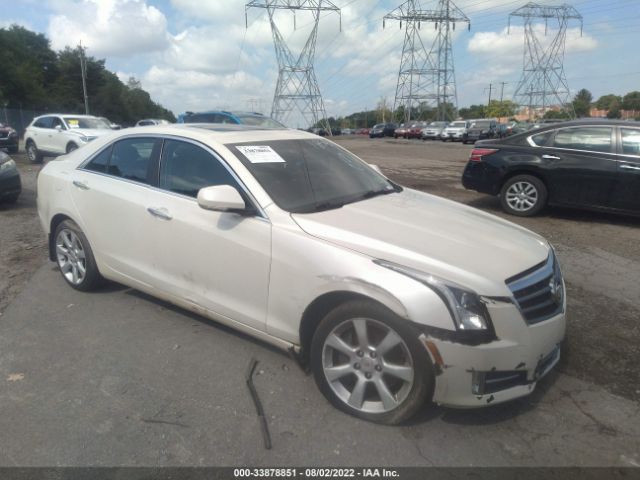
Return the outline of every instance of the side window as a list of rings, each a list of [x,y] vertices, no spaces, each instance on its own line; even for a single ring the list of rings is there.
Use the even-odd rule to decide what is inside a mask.
[[[52,118],[53,117],[45,117],[38,119],[34,124],[35,127],[42,128],[52,128],[51,124]]]
[[[640,156],[640,129],[633,129],[621,128],[622,146],[622,152],[623,154]]]
[[[114,144],[112,153],[108,167],[108,173],[115,176],[144,183],[148,183],[148,173],[152,165],[151,159],[155,149],[160,142],[156,139],[152,138],[132,138],[119,141]]]
[[[228,185],[237,186],[236,182],[226,168],[212,155],[200,147],[190,143],[172,140],[165,140],[160,167],[160,188],[176,193],[196,198],[200,188],[217,185]]]
[[[54,129],[59,126],[60,127],[64,130],[66,129],[62,121],[59,117],[51,117],[51,124],[50,128],[54,128]]]
[[[546,131],[532,136],[531,141],[537,146],[547,146],[550,142],[551,138],[552,138],[555,131],[551,130],[550,131]]]
[[[608,127],[581,127],[577,128],[571,128],[559,129],[555,137],[553,145],[555,147],[590,151],[610,153],[612,144],[611,139],[612,128]]]
[[[92,159],[89,163],[85,165],[84,169],[96,172],[103,173],[107,173],[107,167],[111,154],[113,146],[109,146]]]

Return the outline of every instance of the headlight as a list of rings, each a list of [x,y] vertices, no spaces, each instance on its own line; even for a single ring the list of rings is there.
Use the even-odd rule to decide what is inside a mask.
[[[0,172],[13,168],[15,168],[16,165],[14,160],[13,159],[9,159],[5,161],[0,163]]]
[[[88,137],[84,135],[80,135],[80,137],[79,137],[82,142],[86,142],[85,143],[89,141],[89,138]]]
[[[456,329],[465,331],[476,330],[487,330],[489,327],[489,316],[486,308],[479,295],[472,291],[454,283],[440,278],[430,274],[382,260],[375,260],[375,263],[379,265],[410,277],[422,283],[432,289],[445,303],[454,321]]]

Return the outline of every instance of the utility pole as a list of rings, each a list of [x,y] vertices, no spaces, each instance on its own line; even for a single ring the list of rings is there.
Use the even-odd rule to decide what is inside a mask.
[[[492,91],[492,85],[490,82],[488,89],[487,89],[486,87],[484,91],[486,92],[488,90],[489,92],[488,102],[487,104],[488,108],[490,106]]]
[[[337,12],[341,19],[340,9],[328,0],[251,0],[245,6],[245,20],[247,25],[247,11],[252,8],[267,9],[279,70],[278,77],[271,112],[271,117],[283,123],[296,108],[310,125],[317,125],[323,128],[331,135],[331,130],[318,84],[314,69],[315,52],[319,21],[322,12]],[[276,23],[275,14],[277,10],[287,10],[293,12],[295,29],[295,12],[306,11],[311,13],[313,17],[313,27],[299,55],[294,55],[286,43]]]
[[[453,58],[452,35],[457,23],[466,23],[470,30],[470,20],[451,0],[438,0],[436,10],[426,10],[422,8],[420,0],[408,0],[383,17],[383,28],[387,20],[398,20],[401,28],[405,27],[405,38],[402,53],[393,108],[394,113],[399,106],[404,106],[404,123],[411,121],[411,111],[414,106],[421,108],[430,103],[437,108],[437,120],[453,120],[457,114],[457,97]],[[428,50],[424,43],[420,32],[422,23],[433,23],[436,31],[436,37]]]
[[[556,6],[543,5],[531,2],[509,14],[509,29],[512,17],[519,17],[523,19],[525,36],[524,41],[523,70],[514,94],[514,102],[521,105],[528,100],[530,111],[540,108],[543,115],[546,108],[555,102],[565,109],[575,117],[572,104],[569,100],[570,92],[563,65],[565,52],[566,34],[569,20],[576,20],[580,22],[582,34],[583,17],[575,8],[567,4]],[[548,44],[546,48],[538,38],[539,32],[534,22],[537,18],[544,22],[544,35],[548,32],[549,23],[557,25],[557,29],[551,42],[544,42]]]
[[[501,82],[500,81],[501,86],[501,90],[500,99],[501,105],[503,101],[504,87],[509,82],[503,82],[505,81]]]
[[[89,107],[87,91],[86,82],[86,66],[85,49],[82,45],[81,40],[79,44],[80,57],[80,61],[82,81],[83,91],[85,110],[85,114],[89,116]]]

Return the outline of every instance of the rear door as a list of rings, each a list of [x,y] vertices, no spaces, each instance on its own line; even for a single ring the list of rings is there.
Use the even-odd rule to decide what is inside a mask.
[[[617,164],[618,170],[618,177],[614,191],[612,207],[636,212],[640,212],[640,128],[634,128],[620,127],[620,139],[618,160]]]
[[[550,202],[577,206],[610,207],[616,182],[617,169],[614,128],[610,126],[576,126],[557,129],[541,156],[548,174]]]
[[[82,226],[94,250],[98,260],[111,271],[140,283],[147,287],[154,285],[155,278],[151,245],[158,240],[151,233],[153,220],[147,211],[148,199],[152,192],[151,184],[155,177],[156,159],[159,154],[162,139],[151,137],[130,137],[119,140],[101,151],[80,168],[73,171],[71,194],[75,205],[80,215]]]

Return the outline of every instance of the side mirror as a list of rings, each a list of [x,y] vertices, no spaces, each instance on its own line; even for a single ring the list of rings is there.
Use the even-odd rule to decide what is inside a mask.
[[[246,204],[238,191],[233,187],[229,185],[217,185],[203,188],[199,190],[197,197],[198,204],[202,209],[217,211],[241,211],[246,209]]]
[[[382,171],[381,170],[378,165],[373,164],[369,164],[369,168],[370,167],[378,173],[382,175],[384,175]]]
[[[60,125],[56,125],[55,128],[55,130],[59,131],[58,132],[62,131],[62,126]]]

